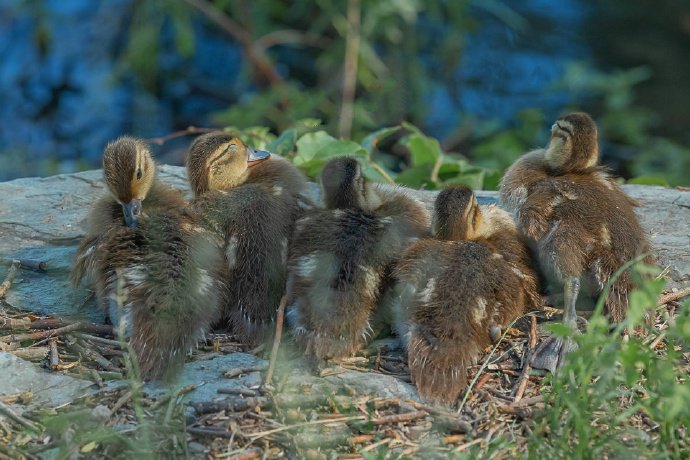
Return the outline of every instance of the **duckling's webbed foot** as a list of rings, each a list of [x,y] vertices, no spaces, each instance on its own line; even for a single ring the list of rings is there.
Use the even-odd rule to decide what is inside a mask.
[[[571,337],[550,337],[538,345],[531,359],[530,364],[533,368],[547,370],[554,373],[562,367],[566,354],[577,349],[578,345]]]
[[[530,361],[530,365],[534,368],[548,370],[553,373],[562,367],[566,355],[570,352],[578,348],[577,343],[570,337],[550,337],[542,342],[536,349]],[[577,322],[577,315],[575,306],[579,292],[580,284],[579,278],[573,277],[566,278],[564,293],[565,307],[563,323],[570,328],[574,333],[578,333]]]

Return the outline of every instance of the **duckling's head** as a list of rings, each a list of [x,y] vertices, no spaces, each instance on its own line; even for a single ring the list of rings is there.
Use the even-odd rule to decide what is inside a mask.
[[[323,192],[323,197],[326,207],[330,209],[362,209],[365,205],[367,200],[368,190],[367,183],[362,174],[362,169],[360,164],[356,159],[348,157],[334,158],[326,164],[321,173],[321,184]]]
[[[480,235],[483,218],[475,196],[471,189],[464,186],[451,186],[441,191],[438,195],[435,202],[435,210],[431,229],[432,233],[437,239],[446,240],[462,240],[473,239]]]
[[[598,136],[596,123],[589,115],[583,112],[575,112],[560,118],[553,124],[551,130],[552,134],[550,142],[547,148],[545,158],[551,168],[562,171],[573,171],[580,170],[595,166],[597,164],[599,152],[598,147]]]
[[[155,174],[155,164],[152,158],[148,145],[142,140],[127,136],[123,136],[107,144],[103,154],[103,166],[105,182],[111,194],[122,206],[126,224],[130,227],[136,227],[138,218],[142,211],[142,203],[151,187]]]
[[[242,184],[247,180],[250,168],[270,157],[269,151],[255,150],[247,146],[239,139],[225,132],[220,131],[206,134],[198,137],[190,147],[187,158],[187,166],[188,176],[194,195],[198,196],[210,190],[222,190],[232,188]]]

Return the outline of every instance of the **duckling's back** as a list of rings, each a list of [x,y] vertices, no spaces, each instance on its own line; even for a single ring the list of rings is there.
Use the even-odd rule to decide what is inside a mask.
[[[628,197],[604,168],[596,166],[579,171],[557,174],[549,171],[543,163],[543,154],[535,152],[522,158],[506,172],[501,185],[501,200],[515,215],[518,225],[535,247],[542,268],[546,275],[560,281],[568,277],[579,277],[586,273],[596,296],[601,291],[608,280],[624,263],[650,250],[650,245],[634,211],[636,203]],[[624,318],[627,307],[627,292],[633,287],[629,273],[624,273],[613,286],[614,292],[607,303],[612,320],[618,322]],[[644,259],[649,263],[654,262],[651,256]]]
[[[288,291],[288,320],[296,335],[308,354],[321,358],[340,358],[350,355],[360,347],[373,332],[371,321],[391,267],[411,239],[423,236],[428,225],[426,211],[415,201],[400,194],[385,197],[381,206],[370,212],[352,209],[317,210],[298,220],[290,251]]]
[[[285,287],[288,240],[300,210],[297,197],[279,183],[272,184],[249,183],[226,191],[210,191],[195,200],[194,205],[206,226],[225,238],[224,249],[225,264],[220,276],[225,280],[223,318],[242,342],[252,345],[258,344],[271,332],[269,326],[273,323],[276,310]]]
[[[476,361],[481,351],[491,343],[491,328],[504,326],[527,310],[537,308],[540,300],[536,275],[531,267],[527,249],[520,241],[512,223],[502,210],[490,207],[482,211],[496,228],[483,237],[467,241],[445,241],[427,239],[416,242],[404,253],[393,274],[396,284],[393,306],[393,323],[407,350],[410,372],[421,395],[426,399],[450,404],[454,403],[467,384],[467,368]]]

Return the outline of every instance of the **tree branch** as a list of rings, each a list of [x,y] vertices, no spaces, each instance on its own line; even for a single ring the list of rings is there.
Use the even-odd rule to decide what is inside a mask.
[[[279,74],[269,59],[265,52],[265,48],[261,48],[256,45],[250,33],[236,21],[215,6],[209,0],[184,0],[188,4],[199,11],[222,30],[241,44],[248,59],[251,63],[264,77],[272,85],[277,85],[283,83],[283,79]]]
[[[341,138],[350,138],[352,127],[354,111],[354,100],[356,88],[358,61],[360,42],[360,29],[361,17],[360,0],[348,0],[347,16],[348,26],[347,31],[343,81],[341,105],[339,124],[339,134]]]

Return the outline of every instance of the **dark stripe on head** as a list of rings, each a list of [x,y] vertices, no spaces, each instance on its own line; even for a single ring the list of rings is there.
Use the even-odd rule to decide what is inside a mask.
[[[187,156],[187,169],[189,181],[195,196],[199,196],[208,190],[208,166],[207,162],[210,156],[213,155],[220,146],[231,141],[234,137],[227,132],[218,131],[199,136],[192,144],[189,149]],[[219,153],[214,159],[214,161],[221,157],[223,153]]]

